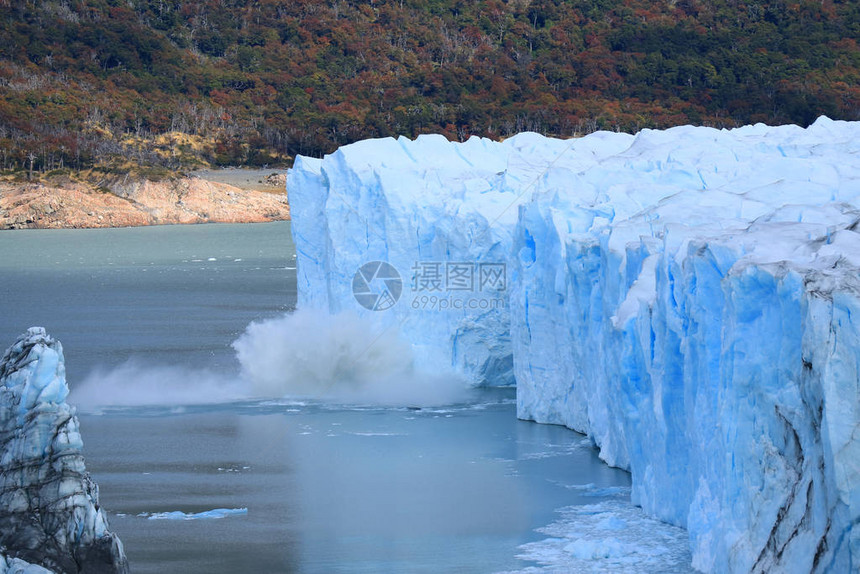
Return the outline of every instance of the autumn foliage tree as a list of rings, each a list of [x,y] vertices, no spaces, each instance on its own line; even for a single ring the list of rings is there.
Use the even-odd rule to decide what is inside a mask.
[[[0,169],[83,167],[122,158],[180,169],[196,162],[261,165],[283,163],[296,154],[319,155],[361,138],[436,132],[456,140],[475,135],[499,138],[527,129],[562,137],[600,129],[631,131],[687,123],[729,126],[753,122],[810,124],[820,114],[843,119],[860,119],[860,4],[841,0],[483,0],[372,0],[365,2],[338,0],[123,0],[37,0],[0,2]]]

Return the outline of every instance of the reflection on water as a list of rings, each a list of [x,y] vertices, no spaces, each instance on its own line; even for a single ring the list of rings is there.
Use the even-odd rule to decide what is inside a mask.
[[[136,572],[176,571],[189,572],[229,572],[242,562],[246,571],[355,572],[489,572],[517,567],[516,546],[541,538],[532,530],[553,520],[553,509],[576,501],[579,495],[560,484],[571,479],[605,486],[629,484],[627,474],[604,466],[581,436],[562,428],[516,421],[513,389],[481,391],[474,403],[436,409],[358,408],[310,403],[248,403],[233,406],[188,408],[184,413],[169,414],[165,408],[129,409],[101,416],[82,416],[89,466],[101,487],[103,504],[113,512],[112,525],[122,537]],[[137,514],[172,511],[197,512],[217,508],[248,508],[247,514],[219,519],[154,523]]]
[[[483,389],[456,406],[440,408],[351,407],[309,401],[243,400],[192,407],[139,405],[80,415],[87,465],[101,488],[102,502],[123,541],[134,572],[232,573],[237,572],[488,572],[525,566],[516,556],[520,544],[545,538],[533,529],[552,523],[560,506],[595,501],[569,485],[629,486],[628,474],[604,466],[581,436],[562,428],[516,421],[513,389]],[[66,231],[13,231],[0,233],[0,346],[8,345],[29,326],[42,325],[64,344],[71,389],[88,377],[112,372],[109,386],[122,387],[121,374],[145,373],[155,394],[178,397],[207,372],[220,381],[235,381],[240,369],[231,345],[251,322],[276,317],[295,306],[296,275],[288,222],[255,225],[213,225]],[[244,509],[248,512],[184,520],[150,520],[153,513],[180,512],[192,515],[218,509]],[[123,371],[123,365],[136,365],[137,371]]]

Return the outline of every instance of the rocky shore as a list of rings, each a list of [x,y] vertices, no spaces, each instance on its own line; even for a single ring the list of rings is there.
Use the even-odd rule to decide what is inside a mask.
[[[123,181],[118,180],[104,186],[72,181],[41,183],[0,182],[0,229],[45,228],[92,228],[141,226],[167,224],[264,222],[289,219],[289,208],[283,187],[272,187],[273,192],[245,189],[192,176],[154,182],[146,180]]]

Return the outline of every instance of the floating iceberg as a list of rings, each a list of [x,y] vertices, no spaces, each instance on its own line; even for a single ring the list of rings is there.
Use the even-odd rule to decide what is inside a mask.
[[[210,510],[193,513],[187,513],[180,511],[175,511],[152,513],[143,513],[139,515],[150,520],[207,520],[224,518],[228,516],[247,515],[247,508],[218,508]]]
[[[860,224],[860,124],[820,119],[809,128],[752,126],[731,130],[685,127],[629,135],[598,133],[564,142],[524,133],[500,143],[474,138],[460,145],[436,136],[365,141],[342,148],[321,160],[298,158],[288,178],[298,265],[299,306],[337,313],[348,309],[402,329],[425,368],[452,368],[480,384],[516,383],[520,418],[565,425],[590,435],[606,462],[632,471],[632,499],[650,514],[688,529],[694,566],[704,572],[845,572],[860,569]],[[504,265],[505,283],[493,294],[505,304],[490,308],[453,308],[450,284],[426,280],[425,266],[446,271],[460,262],[479,270],[482,263]],[[376,260],[397,268],[404,281],[398,302],[366,310],[353,294],[357,271]],[[384,281],[375,286],[362,274],[361,292],[394,293]],[[471,298],[489,296],[473,287]]]
[[[98,488],[85,469],[77,417],[65,400],[68,393],[62,347],[41,328],[31,328],[8,349],[0,361],[0,549],[0,572],[21,572],[34,574],[48,571],[66,574],[82,572],[123,573],[129,570],[120,540],[108,528],[107,518],[98,501]]]

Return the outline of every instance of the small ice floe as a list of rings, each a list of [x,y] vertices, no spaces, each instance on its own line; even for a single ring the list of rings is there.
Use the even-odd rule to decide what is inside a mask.
[[[219,472],[223,472],[234,473],[246,471],[250,470],[252,468],[249,466],[242,466],[234,465],[229,467],[218,467],[217,470]]]
[[[518,571],[518,574],[536,574],[545,572],[590,573],[692,572],[687,531],[649,517],[639,508],[632,505],[629,500],[611,499],[594,504],[566,507],[558,510],[559,519],[537,531],[548,536],[543,540],[522,545],[516,558],[540,564]]]
[[[186,513],[179,511],[151,513],[141,513],[136,516],[154,520],[189,520],[212,519],[219,519],[234,515],[247,515],[248,508],[235,508],[231,509],[225,508],[217,508],[211,510],[194,513]]]

